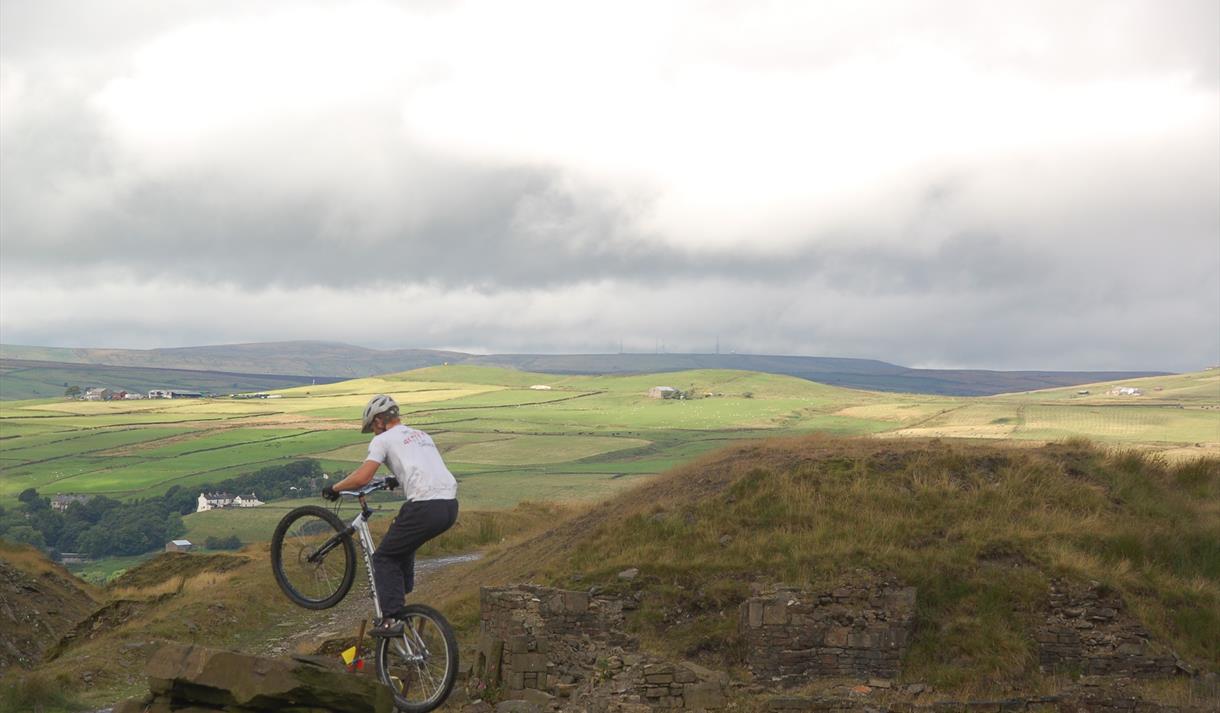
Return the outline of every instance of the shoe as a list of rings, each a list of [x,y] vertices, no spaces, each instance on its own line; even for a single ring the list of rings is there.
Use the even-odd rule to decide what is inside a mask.
[[[386,617],[379,620],[369,632],[371,636],[383,638],[392,638],[402,636],[404,632],[404,627],[403,622],[398,620]]]

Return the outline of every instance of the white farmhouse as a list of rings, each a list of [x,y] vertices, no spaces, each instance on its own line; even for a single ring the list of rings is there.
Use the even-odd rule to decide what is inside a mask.
[[[251,493],[244,495],[233,495],[221,492],[211,493],[204,492],[199,495],[197,506],[197,512],[203,512],[216,509],[233,508],[245,508],[261,506],[265,503],[258,499],[255,494]]]
[[[532,390],[543,391],[547,391],[552,390],[552,386],[540,384],[536,384],[529,387]]]
[[[220,492],[212,493],[202,492],[198,499],[197,512],[203,512],[215,509],[219,509],[232,506],[233,502],[233,496],[227,493]]]
[[[665,399],[672,398],[677,392],[676,388],[668,386],[655,386],[650,388],[647,394],[649,398],[660,399]]]

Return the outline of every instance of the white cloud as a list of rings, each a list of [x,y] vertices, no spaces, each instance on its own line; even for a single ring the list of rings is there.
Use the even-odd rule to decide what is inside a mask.
[[[79,322],[115,321],[133,343],[221,339],[233,330],[209,315],[209,304],[258,315],[266,327],[242,338],[328,337],[368,342],[344,326],[367,294],[340,285],[403,284],[414,300],[458,316],[440,327],[403,331],[412,344],[575,347],[623,337],[651,341],[661,319],[700,323],[737,313],[732,329],[755,350],[808,351],[900,358],[869,347],[909,351],[924,362],[1077,366],[1153,366],[1150,348],[1113,335],[1119,324],[1162,335],[1164,364],[1213,353],[1220,324],[1213,277],[1220,269],[1220,94],[1215,3],[992,4],[851,2],[585,4],[544,0],[524,3],[468,2],[456,4],[361,2],[74,5],[70,23],[56,3],[4,7],[0,56],[0,244],[4,332],[63,343]],[[959,268],[1073,300],[1079,282],[1096,292],[1145,298],[1081,306],[1090,321],[1074,331],[1054,330],[1071,348],[1036,338],[1018,293],[990,294],[986,280],[952,292],[928,286],[955,277],[954,250],[974,255]],[[92,286],[83,311],[80,286],[46,285],[48,277],[103,264],[130,277]],[[989,335],[990,346],[946,336],[932,318],[910,318],[902,299]],[[44,316],[17,284],[43,284],[45,300],[78,304],[60,317]],[[157,295],[179,315],[173,324],[142,316],[128,301]],[[1144,324],[1148,305],[1190,311],[1196,323]],[[808,304],[835,305],[869,332],[840,329]],[[989,266],[996,245],[995,260],[1017,258],[1013,245],[1039,260]],[[1046,324],[1065,312],[1034,299]],[[471,336],[510,323],[520,330],[494,329],[495,343]],[[513,304],[513,321],[493,307]],[[171,285],[146,276],[179,275]]]

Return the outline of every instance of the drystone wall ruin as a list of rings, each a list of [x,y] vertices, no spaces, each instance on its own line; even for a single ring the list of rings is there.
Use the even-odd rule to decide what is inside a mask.
[[[651,713],[658,711],[765,710],[818,713],[878,712],[911,713],[1195,713],[1220,709],[1220,694],[1215,673],[1198,673],[1156,643],[1125,609],[1121,598],[1094,583],[1076,586],[1054,581],[1041,622],[1035,630],[1041,662],[1047,670],[1066,668],[1087,675],[1054,695],[975,701],[938,700],[924,685],[896,682],[914,623],[917,591],[890,579],[850,585],[827,591],[785,589],[749,598],[740,605],[738,629],[749,674],[739,680],[690,662],[666,660],[641,650],[637,639],[626,633],[626,619],[637,599],[533,586],[482,589],[481,596],[481,635],[471,677],[496,691],[497,706],[476,699],[462,710],[472,713],[514,712]],[[1181,705],[1148,702],[1125,688],[1131,681],[1191,674],[1192,700]],[[787,689],[827,679],[860,681],[829,689],[825,695],[795,695]]]
[[[740,630],[747,647],[746,660],[756,679],[786,686],[796,686],[823,677],[895,678],[898,674],[914,621],[916,590],[893,582],[841,587],[828,592],[781,590],[772,595],[749,598],[740,607]]]
[[[481,620],[479,649],[472,674],[486,685],[501,689],[504,697],[556,707],[572,704],[589,711],[623,710],[623,706],[637,706],[639,710],[674,709],[713,710],[724,706],[726,676],[689,662],[672,662],[639,652],[638,641],[624,632],[624,609],[633,606],[633,600],[533,586],[497,589],[485,588],[481,591]]]
[[[1150,633],[1127,611],[1122,597],[1095,582],[1080,586],[1072,586],[1062,580],[1052,582],[1046,618],[1034,633],[1038,644],[1039,661],[1044,670],[1077,672],[1087,675],[1122,675],[1140,678],[1155,678],[1190,672],[1188,667],[1169,651],[1155,644]]]

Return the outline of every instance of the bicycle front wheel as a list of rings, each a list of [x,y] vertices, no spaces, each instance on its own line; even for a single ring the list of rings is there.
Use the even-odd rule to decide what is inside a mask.
[[[325,609],[333,606],[344,598],[353,584],[356,572],[356,554],[352,538],[345,525],[333,512],[318,506],[304,506],[290,511],[278,524],[271,541],[271,559],[274,576],[282,591],[297,605],[310,609]]]
[[[458,667],[458,650],[456,637],[450,625],[438,611],[425,605],[415,604],[406,606],[399,618],[404,624],[404,633],[401,637],[381,639],[377,651],[377,661],[380,679],[393,693],[398,709],[410,713],[425,713],[436,708],[446,700],[453,688]]]

